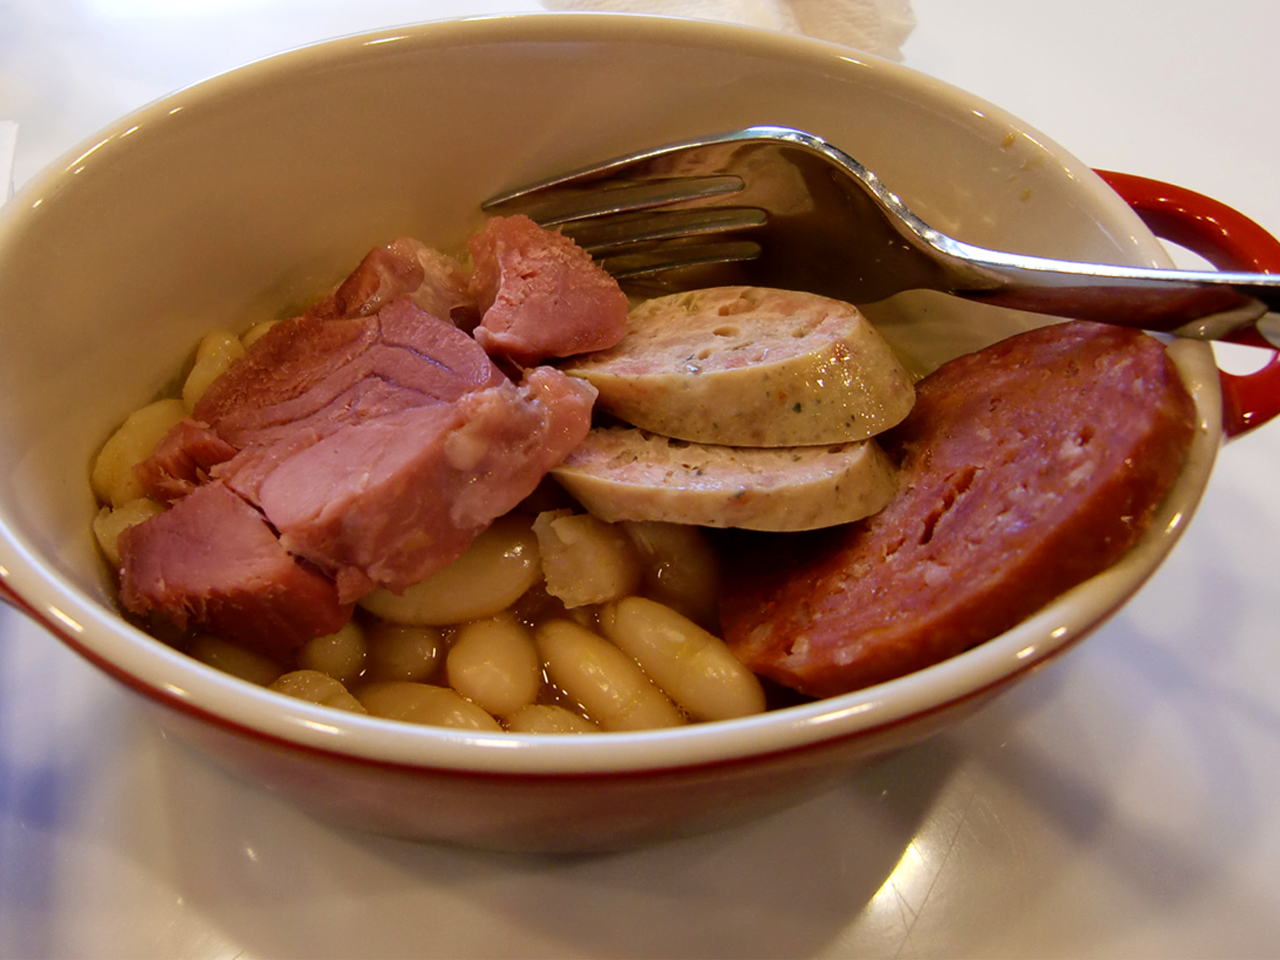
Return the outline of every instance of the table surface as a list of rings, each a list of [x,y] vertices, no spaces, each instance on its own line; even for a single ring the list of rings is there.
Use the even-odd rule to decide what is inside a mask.
[[[1079,649],[958,727],[797,808],[732,831],[614,857],[554,859],[481,854],[370,837],[329,827],[224,774],[162,735],[114,684],[16,614],[0,609],[0,955],[7,957],[808,957],[1280,956],[1280,587],[1280,423],[1225,445],[1200,512],[1168,562],[1122,612]],[[1092,165],[1158,177],[1218,197],[1280,234],[1280,124],[1275,123],[1273,50],[1280,33],[1280,5],[1267,0],[1210,2],[914,0],[918,25],[904,47],[905,62],[1000,104]],[[17,183],[127,110],[217,71],[312,40],[378,26],[457,14],[537,9],[537,2],[274,0],[0,0],[0,118],[18,120]],[[1247,369],[1260,352],[1236,348],[1221,357],[1231,369]]]

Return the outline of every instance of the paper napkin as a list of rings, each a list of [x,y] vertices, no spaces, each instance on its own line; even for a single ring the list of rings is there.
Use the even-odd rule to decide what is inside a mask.
[[[841,44],[891,59],[901,60],[901,47],[916,23],[909,0],[542,0],[548,10],[565,11],[584,10],[656,14],[722,21],[806,35]]]

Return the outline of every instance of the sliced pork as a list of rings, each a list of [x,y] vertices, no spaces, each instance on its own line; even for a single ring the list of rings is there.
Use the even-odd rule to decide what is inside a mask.
[[[284,432],[295,433],[304,425],[322,436],[343,424],[413,406],[455,400],[467,392],[500,383],[505,377],[470,336],[416,306],[410,299],[400,297],[369,317],[327,320],[304,317],[283,321],[258,340],[240,361],[213,382],[192,413],[236,447],[273,442]]]
[[[347,427],[276,465],[260,482],[257,501],[289,551],[308,559],[336,578],[343,599],[356,599],[377,584],[398,591],[429,576],[461,554],[479,532],[534,491],[543,476],[587,435],[595,389],[552,368],[538,367],[518,386],[509,382],[469,394],[454,403],[409,409]]]
[[[412,238],[400,238],[388,245],[371,250],[356,268],[333,293],[319,301],[308,311],[308,315],[318,319],[348,318],[372,315],[394,300],[407,297],[425,312],[469,331],[478,319],[474,298],[470,291],[467,272],[460,262]]]
[[[401,297],[369,317],[323,320],[307,316],[282,321],[262,337],[210,387],[195,407],[192,418],[176,427],[138,471],[149,494],[166,501],[184,494],[214,471],[226,477],[232,488],[253,500],[258,479],[269,466],[350,424],[419,406],[453,401],[468,392],[505,382],[505,377],[470,336]],[[236,463],[218,470],[217,465],[238,456]]]
[[[621,340],[627,328],[628,301],[618,285],[581,247],[557,232],[545,230],[523,215],[490,218],[484,228],[466,241],[474,262],[470,288],[484,318],[473,335],[490,354],[507,357],[527,367],[548,358],[567,356],[611,347]]]
[[[461,322],[478,317],[474,290],[484,290],[495,310],[489,342],[505,344],[494,356],[522,361],[614,343],[625,325],[626,301],[615,283],[570,242],[527,221],[495,228],[475,247],[492,281],[471,287],[459,263],[409,239],[372,251],[341,286],[304,315],[277,323],[209,386],[190,417],[175,427],[138,471],[149,493],[174,507],[121,536],[123,602],[134,614],[165,617],[181,630],[194,626],[278,655],[311,637],[336,630],[346,619],[355,600],[378,585],[400,591],[453,561],[489,523],[522,501],[589,430],[595,387],[546,366],[527,371],[519,385],[506,376]]]
[[[238,452],[237,448],[218,435],[206,424],[185,417],[161,440],[152,456],[137,467],[136,472],[146,493],[153,498],[165,502],[172,502],[188,495],[199,485],[208,480],[215,466],[230,459]]]
[[[158,616],[180,630],[195,626],[252,646],[282,660],[307,639],[337,631],[350,617],[352,606],[340,603],[335,582],[288,553],[260,513],[220,483],[205,483],[166,511],[124,531],[118,540],[121,557],[121,601],[127,610],[142,617]]]

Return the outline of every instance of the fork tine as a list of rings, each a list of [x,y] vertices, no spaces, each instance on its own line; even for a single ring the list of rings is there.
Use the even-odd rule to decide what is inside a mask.
[[[762,253],[762,247],[757,242],[737,240],[714,243],[696,243],[660,242],[645,248],[599,259],[598,263],[616,279],[622,280],[689,268],[756,260]]]
[[[679,177],[653,180],[617,181],[617,186],[606,183],[586,188],[569,188],[541,190],[515,196],[491,198],[481,208],[489,212],[501,206],[514,212],[523,212],[542,226],[554,226],[574,221],[724,196],[742,191],[744,184],[741,178],[731,175]]]
[[[704,236],[746,230],[764,225],[768,220],[767,212],[758,208],[714,207],[699,207],[672,211],[650,211],[632,212],[566,223],[561,230],[595,257],[632,244],[688,237]]]
[[[720,206],[721,200],[748,189],[747,177],[731,173],[736,152],[757,142],[766,146],[809,136],[783,127],[752,127],[643,150],[506,191],[483,201],[480,209],[492,213],[524,213],[544,227],[556,227],[588,250],[602,267],[619,280],[630,280],[629,288],[680,289],[685,285],[706,286],[708,278],[738,277],[743,283],[753,261],[763,261],[764,246],[737,234],[769,225],[771,217],[765,208]]]

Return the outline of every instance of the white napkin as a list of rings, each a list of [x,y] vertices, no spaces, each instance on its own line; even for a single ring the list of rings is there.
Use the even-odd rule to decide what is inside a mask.
[[[852,47],[890,59],[901,60],[901,46],[916,24],[909,0],[541,0],[547,9],[561,11],[584,10],[657,14],[729,22],[806,35]]]

